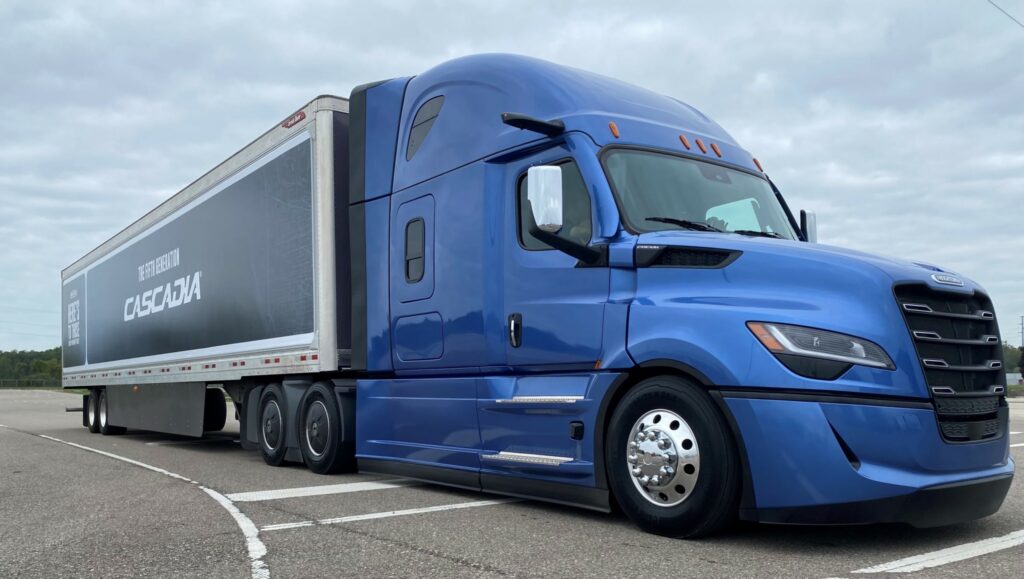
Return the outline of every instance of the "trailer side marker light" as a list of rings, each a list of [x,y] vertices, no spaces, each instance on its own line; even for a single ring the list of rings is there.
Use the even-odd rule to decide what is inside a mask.
[[[290,128],[294,126],[306,118],[306,115],[304,111],[299,111],[294,114],[284,121],[281,126],[284,128]]]
[[[311,359],[312,360],[318,360],[318,354],[312,354]]]
[[[717,156],[717,157],[721,158],[722,154],[719,148],[716,143],[711,142],[710,146]]]
[[[620,137],[620,133],[616,123],[614,121],[610,121],[608,125],[610,130],[612,134],[616,139]]]
[[[748,322],[747,325],[757,338],[769,351],[776,352],[786,352],[786,350],[778,341],[761,323],[755,322]]]
[[[300,361],[305,361],[307,360],[307,356],[305,355],[300,355]]]
[[[595,364],[594,365],[594,369],[600,369],[601,367],[601,360],[596,360]]]
[[[679,135],[679,139],[680,141],[687,150],[691,150],[691,146],[687,138],[683,135]]]
[[[268,358],[269,359],[264,359],[263,363],[266,364],[270,364],[271,362],[272,361]]]
[[[701,151],[703,153],[707,153],[707,149],[706,147],[700,138],[696,138],[695,141],[698,147]]]
[[[135,392],[138,392],[140,388],[139,385],[133,385],[132,389],[134,393]]]
[[[280,363],[280,358],[278,357],[273,359],[275,364]]]
[[[246,365],[246,361],[242,360],[244,361],[239,362],[240,366],[244,366]]]
[[[761,172],[764,172],[764,170],[761,165],[761,164],[757,158],[753,158],[753,161],[754,163]]]

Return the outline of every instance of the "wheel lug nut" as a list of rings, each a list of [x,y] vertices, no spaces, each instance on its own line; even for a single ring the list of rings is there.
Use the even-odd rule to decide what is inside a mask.
[[[659,472],[663,475],[670,476],[674,474],[675,473],[674,469],[670,466],[662,466]]]
[[[638,456],[635,454],[631,454],[627,456],[627,461],[632,464],[636,464],[638,460]]]
[[[632,440],[629,444],[629,450],[633,451],[637,450],[638,446],[637,442]]]
[[[633,467],[631,470],[631,474],[635,477],[640,477],[642,473],[642,470],[638,467]]]
[[[659,449],[664,450],[668,449],[671,444],[670,440],[666,438],[665,438],[658,440],[658,445]]]
[[[650,478],[649,484],[652,486],[658,486],[661,482],[661,480],[659,476],[654,476]]]
[[[647,435],[647,439],[651,441],[655,441],[658,437],[656,433],[654,432],[648,432]]]

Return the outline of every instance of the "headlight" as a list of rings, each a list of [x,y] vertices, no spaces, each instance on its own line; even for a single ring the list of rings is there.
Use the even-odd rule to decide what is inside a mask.
[[[895,365],[881,347],[867,340],[824,330],[799,326],[762,322],[748,322],[747,326],[761,343],[788,367],[799,374],[815,378],[834,379],[848,368],[849,363],[891,370],[895,369]],[[806,358],[810,358],[837,363],[817,366],[808,366]],[[798,357],[804,357],[804,361],[794,360]]]

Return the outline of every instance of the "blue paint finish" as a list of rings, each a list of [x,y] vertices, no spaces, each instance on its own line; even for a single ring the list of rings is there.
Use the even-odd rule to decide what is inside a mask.
[[[759,173],[749,154],[712,120],[680,101],[594,74],[519,56],[485,55],[451,60],[416,77],[383,83],[367,92],[366,211],[368,369],[383,377],[358,381],[357,455],[588,487],[595,487],[597,413],[617,375],[604,369],[626,370],[655,359],[669,360],[694,368],[715,385],[929,399],[924,377],[891,288],[901,282],[923,283],[940,290],[969,293],[984,290],[966,277],[963,289],[937,284],[930,275],[944,270],[822,245],[703,232],[671,231],[634,235],[625,230],[598,157],[604,146],[633,145],[678,152]],[[1013,471],[1005,439],[959,446],[943,443],[932,411],[879,406],[730,398],[726,401],[743,437],[758,508],[835,504],[896,496],[929,486]],[[516,182],[530,166],[571,158],[578,164],[592,202],[592,244],[608,246],[608,267],[580,267],[576,260],[558,251],[526,251],[518,242]],[[866,338],[883,347],[897,366],[893,371],[854,366],[833,382],[803,378],[786,369],[749,333],[747,321],[767,321],[817,327]],[[724,269],[635,268],[634,249],[638,243],[739,251],[740,257]],[[425,276],[417,285],[404,280],[404,224],[418,215],[427,221]],[[441,94],[446,99],[429,135],[411,162],[405,159],[412,117],[423,103]],[[552,139],[502,124],[503,111],[565,121],[566,132]],[[514,465],[480,458],[503,451],[571,457],[560,466]],[[584,395],[574,404],[510,404],[498,402],[516,396]],[[523,316],[523,344],[516,349],[509,345],[507,319],[514,312]],[[862,462],[858,470],[849,463],[833,432],[838,433]],[[569,422],[584,423],[583,441],[569,438]],[[614,120],[619,138],[608,129]]]
[[[517,199],[516,194],[518,182],[530,166],[554,163],[568,158],[577,159],[580,137],[573,136],[565,140],[562,145],[506,164],[502,186],[505,214],[509,216],[503,224],[505,280],[504,286],[505,318],[515,312],[522,315],[522,341],[520,347],[507,346],[508,365],[513,367],[576,363],[593,365],[601,358],[603,342],[604,309],[609,296],[609,269],[604,267],[596,268],[576,267],[577,259],[553,249],[537,251],[524,249],[518,241]],[[597,177],[583,177],[591,193],[589,182]],[[594,202],[592,197],[592,221]]]
[[[393,248],[404,248],[404,220],[415,215],[426,215],[427,209],[421,200],[430,198],[436,225],[429,228],[429,258],[432,292],[411,293],[428,278],[411,286],[404,280],[404,257],[393,252],[391,256],[392,282],[391,308],[393,318],[437,312],[443,323],[443,356],[430,360],[395,360],[395,370],[400,371],[431,368],[440,369],[481,366],[484,362],[505,363],[504,342],[481,339],[481,335],[503,335],[503,325],[493,313],[488,320],[484,315],[499,305],[500,294],[488,293],[485,288],[502,283],[504,273],[499,267],[492,267],[500,247],[493,231],[488,229],[489,222],[482,218],[489,200],[484,191],[485,163],[476,163],[392,195],[393,219],[401,223],[402,234],[392,236]],[[406,302],[410,297],[421,298]]]
[[[366,248],[374,248],[373,253],[366,257],[367,298],[367,371],[389,371],[393,369],[391,349],[389,294],[389,231],[391,198],[387,197],[365,202],[366,236]]]
[[[409,78],[396,78],[377,85],[366,91],[366,144],[365,167],[365,199],[369,200],[390,194],[392,190],[393,164],[399,127],[399,118],[398,114]]]
[[[640,235],[641,243],[668,244],[736,250],[744,253],[725,269],[644,268],[638,271],[638,292],[630,313],[629,352],[637,362],[660,358],[675,359],[695,367],[718,385],[823,390],[928,398],[924,378],[909,335],[892,293],[893,283],[929,278],[931,272],[919,266],[822,245],[712,233],[662,233]],[[770,321],[823,328],[869,339],[885,349],[898,368],[893,371],[856,366],[836,381],[805,379],[787,370],[759,344],[744,324],[748,321]]]
[[[722,160],[756,171],[751,159],[719,125],[692,107],[670,97],[600,75],[527,57],[503,54],[487,54],[463,57],[443,63],[417,76],[409,82],[402,110],[398,150],[395,163],[394,190],[400,190],[492,154],[541,140],[536,133],[516,129],[503,124],[499,116],[504,112],[517,112],[545,119],[559,118],[565,122],[567,130],[585,132],[600,146],[611,143],[648,145],[675,150],[684,150],[678,136],[685,133],[693,141],[698,137],[718,144],[724,156]],[[405,161],[405,150],[413,117],[423,103],[439,94],[445,96],[444,105],[426,141],[411,161]],[[607,127],[614,120],[620,128],[620,139],[615,139]],[[718,160],[710,148],[705,155]]]
[[[382,380],[358,380],[356,399],[359,416],[356,422],[357,457],[361,458],[406,460],[436,466],[475,469],[479,467],[480,437],[476,411],[477,379],[472,377],[431,378]]]
[[[846,404],[728,398],[727,402],[744,440],[758,508],[810,506],[878,499],[908,494],[920,488],[1011,473],[1015,465],[1007,458],[1007,438],[968,445],[945,444],[938,433],[933,412],[928,410]],[[850,465],[832,431],[833,427],[862,462],[859,470]]]
[[[404,303],[428,299],[434,294],[435,232],[435,209],[434,196],[427,194],[405,202],[397,207],[393,222],[390,253],[393,257],[391,261],[391,277],[392,299]],[[422,277],[416,281],[407,281],[405,269],[407,226],[416,219],[424,220],[424,261]]]
[[[395,349],[396,355],[400,361],[436,360],[442,357],[444,342],[442,317],[435,312],[398,318],[395,323]]]
[[[592,486],[596,484],[594,471],[596,422],[599,406],[610,386],[619,375],[610,373],[529,376],[525,377],[507,376],[484,377],[479,380],[478,408],[482,449],[483,454],[494,454],[501,451],[515,452],[572,458],[559,466],[545,466],[504,463],[483,459],[481,463],[482,473],[521,476],[554,482]],[[509,400],[515,396],[583,396],[582,400],[570,404],[542,403],[506,403],[498,400]],[[570,424],[573,420],[584,423],[584,438],[578,441],[570,439]]]

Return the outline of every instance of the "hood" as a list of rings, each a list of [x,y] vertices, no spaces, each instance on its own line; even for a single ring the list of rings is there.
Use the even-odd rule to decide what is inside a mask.
[[[716,349],[683,361],[695,367],[712,367],[707,372],[715,383],[781,387],[833,388],[862,393],[927,397],[923,375],[911,337],[894,292],[894,285],[923,284],[940,291],[968,294],[982,290],[974,281],[937,267],[825,245],[723,233],[668,231],[642,234],[637,241],[642,245],[682,247],[735,252],[739,255],[717,267],[638,267],[636,271],[636,298],[631,320],[649,319],[630,328],[630,340],[638,340],[643,327],[667,323],[680,346],[674,352],[700,352],[711,341]],[[745,325],[748,321],[773,322],[819,328],[867,339],[881,346],[897,365],[897,371],[877,370],[857,365],[840,379],[832,382],[798,380],[762,351]],[[631,354],[643,356],[636,341],[631,346]],[[751,362],[751,351],[758,354]]]

